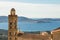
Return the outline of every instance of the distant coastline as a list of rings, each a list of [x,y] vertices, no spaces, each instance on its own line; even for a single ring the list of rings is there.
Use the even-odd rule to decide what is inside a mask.
[[[48,23],[52,21],[60,21],[60,18],[39,18],[37,19],[24,17],[20,16],[19,18],[18,16],[18,22],[28,22],[39,23]],[[0,23],[3,22],[8,22],[8,17],[6,16],[0,16]]]

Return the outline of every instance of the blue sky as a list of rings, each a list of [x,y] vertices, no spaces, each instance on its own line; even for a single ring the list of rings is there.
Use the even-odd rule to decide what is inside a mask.
[[[11,8],[15,8],[16,10],[16,14],[19,16],[24,16],[30,18],[60,18],[60,0],[0,0],[0,14],[1,12],[0,16],[8,16],[10,14],[10,10]]]
[[[0,0],[3,1],[8,1],[19,2],[31,3],[42,3],[45,4],[43,3],[52,4],[60,4],[60,0]]]

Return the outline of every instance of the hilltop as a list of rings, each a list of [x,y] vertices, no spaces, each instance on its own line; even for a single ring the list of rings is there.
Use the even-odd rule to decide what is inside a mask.
[[[18,16],[18,22],[28,22],[39,23],[48,23],[52,21],[60,21],[60,18],[39,18],[37,19],[24,17],[20,16],[19,18]],[[0,16],[0,22],[8,22],[8,17],[6,16]]]

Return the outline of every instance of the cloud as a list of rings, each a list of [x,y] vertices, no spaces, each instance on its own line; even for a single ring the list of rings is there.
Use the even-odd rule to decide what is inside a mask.
[[[16,14],[19,16],[23,16],[31,18],[59,18],[60,16],[60,4],[37,4],[27,3],[15,2],[8,2],[0,1],[0,16],[5,16],[11,14],[9,13],[11,8],[15,8],[16,10]]]

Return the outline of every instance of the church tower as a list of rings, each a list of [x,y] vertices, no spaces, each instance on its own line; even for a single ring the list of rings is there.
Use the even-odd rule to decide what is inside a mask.
[[[8,15],[8,40],[17,40],[17,15],[15,13],[15,9],[13,7],[10,12],[10,15]]]

